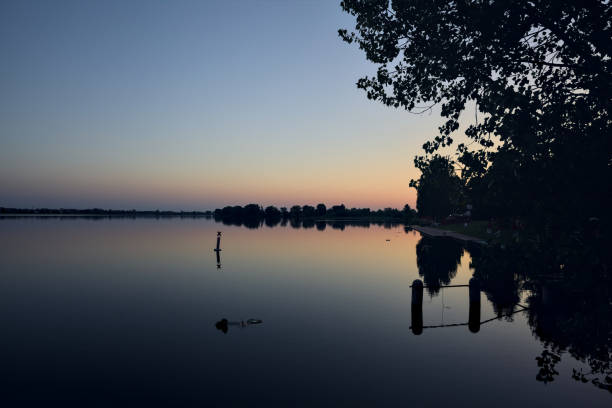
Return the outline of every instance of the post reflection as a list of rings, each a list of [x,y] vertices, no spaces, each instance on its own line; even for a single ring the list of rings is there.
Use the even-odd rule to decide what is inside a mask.
[[[565,353],[588,364],[590,370],[572,369],[572,379],[584,383],[590,383],[598,388],[612,392],[612,318],[612,291],[609,286],[587,281],[592,278],[587,274],[569,274],[554,277],[529,264],[521,263],[517,254],[506,253],[501,249],[473,247],[465,248],[470,253],[473,276],[469,282],[469,299],[468,322],[450,324],[428,325],[423,320],[423,309],[419,291],[424,287],[431,296],[438,296],[440,291],[464,285],[449,285],[454,277],[464,248],[459,244],[444,238],[438,239],[423,237],[416,246],[417,266],[425,284],[418,281],[412,284],[411,327],[413,334],[420,335],[424,329],[467,325],[470,332],[479,333],[488,322],[503,320],[512,321],[517,313],[524,313],[534,336],[542,342],[543,348],[541,355],[536,357],[538,371],[535,379],[542,382],[550,382],[560,375],[556,367]],[[483,320],[480,291],[485,294],[493,309],[495,317]],[[525,305],[521,304],[521,293],[523,293]],[[590,288],[588,293],[578,288]]]
[[[222,233],[221,231],[217,231],[217,236],[216,247],[214,250],[214,251],[216,254],[216,267],[217,269],[221,269],[221,264],[220,251],[221,253],[220,242]]]

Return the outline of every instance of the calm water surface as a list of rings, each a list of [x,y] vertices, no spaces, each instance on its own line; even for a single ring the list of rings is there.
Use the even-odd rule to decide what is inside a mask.
[[[462,249],[450,255],[459,261],[456,270],[438,270],[423,264],[439,257],[436,252],[416,257],[421,234],[398,227],[299,229],[285,227],[250,229],[219,224],[203,219],[144,219],[18,218],[0,220],[0,313],[2,320],[0,406],[153,406],[418,406],[611,406],[611,393],[571,379],[572,369],[589,367],[566,353],[555,368],[559,373],[551,382],[536,381],[537,360],[545,346],[529,324],[527,310],[484,323],[477,334],[462,326],[424,329],[420,336],[411,331],[411,283],[416,279],[445,284],[467,284],[472,275],[469,252]],[[468,288],[452,288],[424,293],[423,320],[426,326],[468,322]],[[481,321],[496,317],[498,310],[484,291],[481,295]],[[218,229],[223,232],[219,267],[213,250]],[[240,325],[248,319],[261,319],[262,323]],[[227,327],[215,323],[227,318]]]

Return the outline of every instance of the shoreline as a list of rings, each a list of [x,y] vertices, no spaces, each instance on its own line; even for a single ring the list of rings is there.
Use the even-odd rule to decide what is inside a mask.
[[[410,225],[411,228],[426,235],[433,237],[448,237],[459,240],[465,242],[469,242],[476,243],[482,245],[487,245],[487,242],[481,239],[459,233],[452,231],[429,227],[425,227],[416,225]]]

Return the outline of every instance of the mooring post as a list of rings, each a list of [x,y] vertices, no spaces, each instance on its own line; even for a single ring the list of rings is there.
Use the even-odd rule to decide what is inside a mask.
[[[481,305],[480,298],[480,285],[477,279],[471,278],[469,282],[469,312],[468,327],[471,333],[475,333],[479,332],[480,328]]]

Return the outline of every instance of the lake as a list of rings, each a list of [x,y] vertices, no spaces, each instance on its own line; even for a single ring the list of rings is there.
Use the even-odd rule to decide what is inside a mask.
[[[470,305],[467,287],[441,288],[436,286],[467,285],[472,275],[470,251],[455,243],[435,241],[402,226],[353,226],[318,224],[316,229],[285,226],[253,228],[226,225],[202,218],[32,218],[0,218],[0,310],[3,326],[1,341],[1,406],[383,406],[568,406],[610,407],[612,394],[591,382],[572,379],[573,370],[591,371],[588,361],[597,341],[578,350],[573,339],[559,339],[542,309],[531,308],[535,294],[521,285],[505,284],[480,294],[480,325],[474,333],[468,325]],[[415,336],[411,311],[411,285],[418,278],[426,283],[421,314],[425,328]],[[213,250],[218,230],[222,232],[219,260]],[[553,372],[547,381],[540,368]]]

